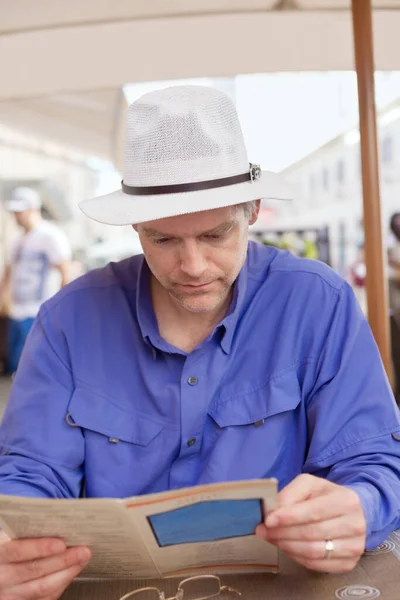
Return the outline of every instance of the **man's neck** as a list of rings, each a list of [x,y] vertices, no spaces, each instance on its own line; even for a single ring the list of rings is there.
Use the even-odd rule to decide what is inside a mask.
[[[153,276],[151,278],[151,293],[154,310],[158,324],[159,332],[162,338],[172,345],[186,352],[190,352],[212,333],[215,328],[223,319],[228,312],[232,296],[232,289],[222,303],[213,311],[197,313],[186,310],[163,288]]]

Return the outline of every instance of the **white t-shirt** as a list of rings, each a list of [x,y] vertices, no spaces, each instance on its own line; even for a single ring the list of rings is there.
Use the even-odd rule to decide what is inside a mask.
[[[9,263],[11,267],[11,306],[10,317],[19,320],[36,317],[42,303],[56,293],[61,288],[61,273],[51,265],[57,265],[71,258],[71,250],[67,237],[59,227],[47,221],[42,220],[38,226],[16,240],[12,248]]]

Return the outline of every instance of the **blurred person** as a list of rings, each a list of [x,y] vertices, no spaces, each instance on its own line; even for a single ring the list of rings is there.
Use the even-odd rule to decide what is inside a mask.
[[[390,321],[392,361],[394,375],[394,383],[395,395],[398,403],[400,406],[400,213],[395,213],[391,216],[390,223],[390,233],[388,245],[388,270]]]
[[[352,570],[365,550],[377,547],[400,523],[400,418],[371,330],[348,283],[324,264],[248,240],[249,227],[257,221],[261,199],[290,197],[282,179],[249,162],[238,118],[230,98],[211,87],[179,86],[147,94],[128,107],[125,170],[120,189],[108,195],[83,201],[80,208],[92,219],[110,225],[132,225],[140,237],[143,253],[83,275],[42,306],[26,346],[0,430],[0,493],[13,495],[60,498],[97,497],[125,497],[222,481],[275,477],[279,482],[278,506],[255,531],[306,568],[331,574]],[[0,554],[0,596],[36,599],[58,598],[90,559],[90,547],[66,548],[60,539],[11,540]]]
[[[389,279],[389,303],[392,314],[396,315],[400,315],[400,213],[394,213],[391,218],[390,223],[390,230],[391,234],[389,238],[388,249]]]
[[[13,243],[0,285],[0,305],[8,296],[10,301],[8,329],[7,358],[7,371],[12,374],[16,372],[25,342],[41,304],[53,295],[68,282],[68,264],[71,257],[70,245],[63,231],[58,226],[43,219],[41,215],[41,202],[39,194],[33,189],[26,187],[19,187],[14,190],[7,206],[9,212],[13,214],[16,222],[23,232]]]

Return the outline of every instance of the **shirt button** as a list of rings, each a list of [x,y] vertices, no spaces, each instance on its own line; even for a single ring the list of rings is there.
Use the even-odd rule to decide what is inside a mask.
[[[192,438],[188,440],[187,444],[189,447],[193,446],[196,442],[196,438]]]
[[[189,385],[194,386],[198,383],[198,381],[197,377],[193,376],[190,376],[187,381]]]

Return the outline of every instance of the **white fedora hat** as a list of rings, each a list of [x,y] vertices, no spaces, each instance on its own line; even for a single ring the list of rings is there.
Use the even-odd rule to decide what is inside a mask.
[[[199,86],[176,86],[149,93],[143,96],[129,106],[127,115],[123,180],[120,189],[112,193],[83,201],[79,205],[82,211],[93,220],[110,225],[129,225],[189,213],[213,209],[260,199],[292,199],[291,187],[277,174],[261,170],[260,166],[249,163],[242,133],[235,107],[228,96],[215,88]]]

